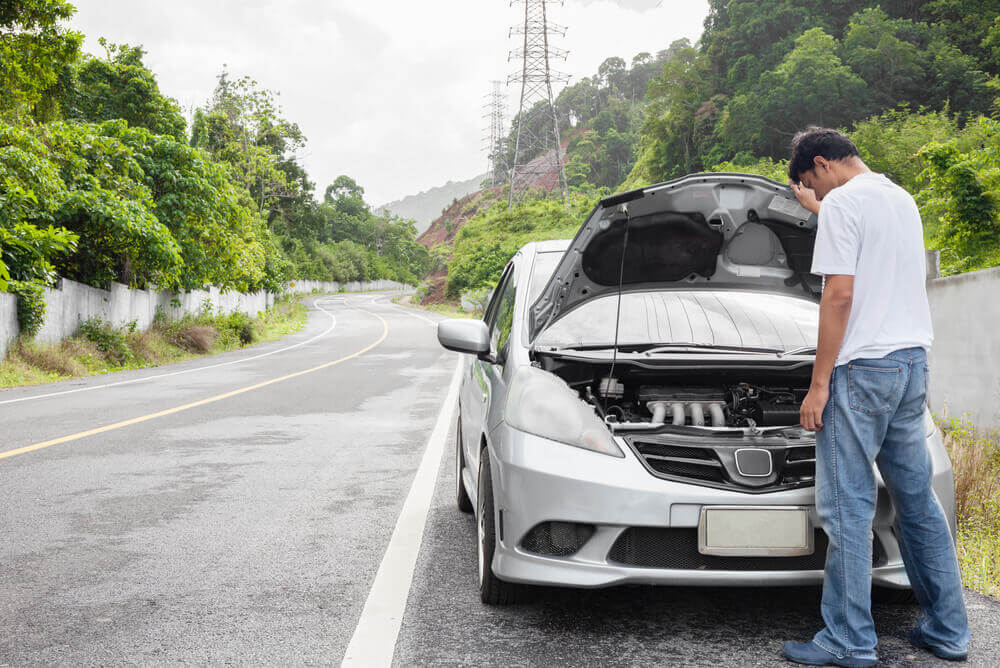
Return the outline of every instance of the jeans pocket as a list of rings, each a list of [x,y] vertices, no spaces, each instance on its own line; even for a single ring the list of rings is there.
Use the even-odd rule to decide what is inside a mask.
[[[902,364],[892,360],[887,366],[862,363],[847,363],[847,380],[850,408],[869,415],[877,415],[889,413],[897,402],[897,394],[901,388],[903,375]]]

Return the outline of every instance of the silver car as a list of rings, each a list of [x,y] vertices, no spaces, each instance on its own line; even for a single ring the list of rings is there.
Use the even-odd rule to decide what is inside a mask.
[[[821,279],[809,273],[817,219],[799,206],[786,185],[748,174],[697,174],[601,200],[572,240],[529,243],[506,266],[482,320],[450,320],[439,323],[438,339],[445,348],[471,354],[461,384],[457,427],[456,490],[458,508],[477,516],[480,593],[484,603],[503,604],[514,600],[522,583],[576,587],[600,587],[630,583],[677,585],[798,585],[822,583],[827,540],[814,510],[815,434],[799,427],[799,408],[809,385],[815,350]],[[909,594],[890,497],[878,475],[879,490],[872,540],[873,585]],[[928,412],[926,435],[934,466],[934,489],[954,527],[954,488],[950,461]]]

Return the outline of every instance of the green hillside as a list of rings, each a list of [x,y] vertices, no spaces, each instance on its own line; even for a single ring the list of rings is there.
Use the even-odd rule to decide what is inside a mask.
[[[570,235],[597,197],[700,171],[747,171],[785,181],[789,143],[795,132],[811,125],[833,126],[848,132],[871,168],[885,173],[913,193],[921,207],[928,247],[940,249],[944,274],[1000,265],[1000,79],[1000,1],[938,0],[931,2],[842,0],[834,3],[812,0],[711,0],[704,32],[696,45],[680,39],[655,55],[637,54],[628,66],[620,57],[607,58],[594,76],[562,89],[555,101],[566,148],[565,167],[573,197],[564,228],[539,215],[539,202],[530,201],[510,212],[500,205],[480,212],[433,252],[440,258],[449,255],[447,294],[491,286],[517,242]]]

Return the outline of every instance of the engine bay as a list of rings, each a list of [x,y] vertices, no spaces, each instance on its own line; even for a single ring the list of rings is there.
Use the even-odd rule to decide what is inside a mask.
[[[808,390],[811,364],[788,371],[737,369],[688,369],[681,371],[656,371],[620,363],[612,372],[604,365],[550,359],[545,366],[577,391],[581,399],[592,405],[600,418],[615,430],[648,429],[667,425],[724,429],[754,429],[764,427],[796,427],[800,421],[799,410]]]

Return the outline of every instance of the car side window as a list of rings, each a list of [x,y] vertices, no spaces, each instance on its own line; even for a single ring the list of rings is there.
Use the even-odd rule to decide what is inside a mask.
[[[483,319],[487,326],[492,329],[496,314],[504,289],[505,284],[510,278],[513,272],[513,264],[508,264],[497,285],[486,308]]]
[[[500,299],[497,305],[496,313],[491,332],[492,349],[499,354],[504,348],[510,336],[513,321],[516,286],[512,272],[505,284],[498,290]]]

